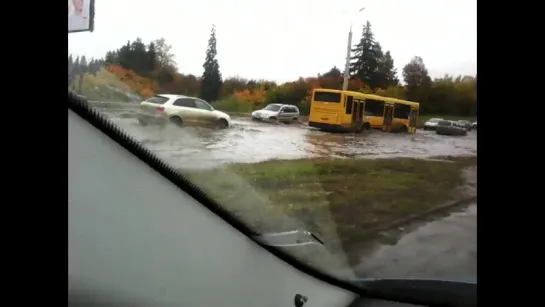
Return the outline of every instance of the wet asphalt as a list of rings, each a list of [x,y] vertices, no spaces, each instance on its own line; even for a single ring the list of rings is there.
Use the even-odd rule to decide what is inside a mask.
[[[312,157],[339,157],[384,158],[409,157],[424,158],[439,156],[475,155],[477,152],[476,131],[470,131],[467,136],[457,137],[441,136],[432,131],[419,130],[413,135],[394,134],[375,131],[359,134],[333,134],[319,131],[302,124],[273,124],[253,121],[249,118],[233,117],[231,126],[224,130],[215,130],[206,128],[190,127],[179,128],[171,125],[159,126],[142,126],[137,122],[138,105],[123,105],[114,107],[99,108],[103,113],[130,135],[145,145],[176,168],[209,168],[228,163],[252,163],[275,159],[294,159]]]

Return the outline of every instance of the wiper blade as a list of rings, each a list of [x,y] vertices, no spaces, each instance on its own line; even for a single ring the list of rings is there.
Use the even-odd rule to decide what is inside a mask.
[[[294,231],[263,233],[265,234],[256,235],[255,238],[260,242],[265,245],[277,247],[290,247],[308,245],[319,245],[323,246],[324,242],[318,238],[315,234],[305,230],[294,230]]]
[[[371,297],[388,300],[393,301],[429,306],[462,307],[460,306],[469,307],[477,306],[477,282],[465,282],[441,280],[419,279],[371,279],[367,280],[359,280],[355,282],[371,296],[369,297],[360,297],[355,300],[349,305],[350,307],[363,306]]]

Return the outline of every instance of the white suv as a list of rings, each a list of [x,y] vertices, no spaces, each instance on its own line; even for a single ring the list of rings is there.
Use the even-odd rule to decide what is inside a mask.
[[[216,110],[206,102],[198,98],[179,95],[163,94],[159,94],[148,99],[140,103],[141,111],[138,118],[140,123],[145,125],[154,122],[167,120],[179,126],[186,125],[198,125],[213,126],[222,129],[227,128],[230,124],[230,116],[223,112]]]
[[[430,119],[424,123],[424,130],[435,130],[437,127],[439,122],[444,120],[441,118],[432,118]]]
[[[267,120],[283,122],[288,122],[297,121],[299,117],[300,113],[298,108],[294,105],[282,104],[268,104],[265,108],[252,112],[252,118],[255,120]]]

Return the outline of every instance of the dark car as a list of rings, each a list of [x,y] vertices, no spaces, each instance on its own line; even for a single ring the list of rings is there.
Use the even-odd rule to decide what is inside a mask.
[[[471,131],[473,127],[473,124],[470,122],[466,120],[458,120],[457,122],[468,131]]]
[[[463,125],[458,122],[454,121],[444,120],[439,122],[436,128],[436,133],[440,135],[460,136],[467,135],[467,130]]]

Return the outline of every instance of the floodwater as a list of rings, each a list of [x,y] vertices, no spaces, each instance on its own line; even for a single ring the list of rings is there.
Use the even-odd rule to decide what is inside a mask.
[[[404,231],[396,243],[390,245],[386,244],[380,245],[371,253],[363,257],[362,262],[355,270],[360,277],[367,278],[425,278],[470,281],[476,281],[477,273],[477,204],[475,203],[460,211],[452,213],[447,217],[426,223],[422,223],[413,229]]]
[[[429,131],[418,130],[414,135],[393,134],[376,131],[359,134],[334,134],[317,131],[303,124],[275,124],[255,122],[247,118],[232,118],[231,127],[222,131],[205,128],[165,126],[142,126],[137,122],[138,105],[118,104],[98,108],[108,117],[126,132],[176,168],[207,168],[232,163],[250,163],[276,159],[293,159],[311,157],[335,157],[384,158],[404,157],[427,158],[441,156],[454,156],[477,155],[477,133],[473,131],[462,137],[441,136]],[[362,278],[429,278],[475,280],[477,275],[477,256],[476,233],[477,205],[473,204],[445,217],[389,231],[385,235],[390,242],[379,240],[373,248],[365,252],[360,264],[350,269],[351,274],[342,268],[347,260],[339,254],[327,255],[318,244],[307,248],[288,248],[289,252],[303,259],[316,259],[308,262],[325,265],[332,274],[345,277],[354,274]],[[286,244],[293,243],[294,239],[285,237]],[[476,179],[476,172],[471,172],[475,178],[468,180],[474,183]]]
[[[118,104],[99,108],[103,113],[135,139],[142,143],[176,168],[207,168],[229,163],[252,163],[276,159],[292,159],[312,157],[344,157],[377,158],[411,157],[424,158],[439,156],[452,156],[473,155],[477,153],[476,131],[469,132],[467,136],[457,137],[440,136],[432,132],[419,130],[413,135],[384,133],[379,131],[359,134],[333,134],[315,130],[303,124],[275,124],[255,122],[248,118],[232,118],[231,126],[224,130],[216,130],[205,128],[189,127],[179,128],[171,125],[161,126],[142,126],[137,122],[138,105],[130,104]]]

